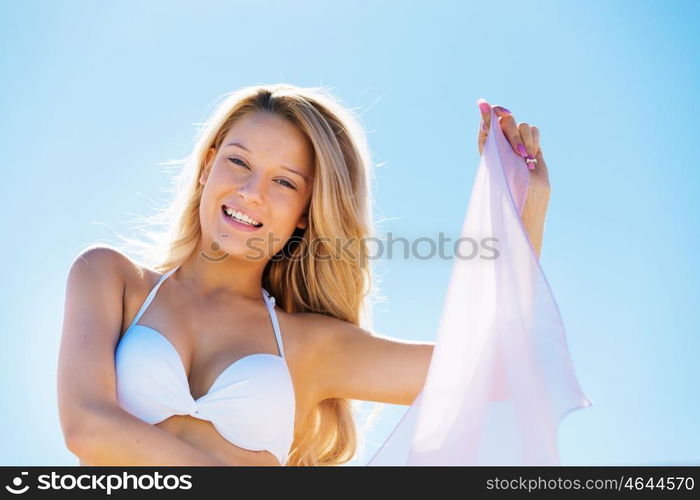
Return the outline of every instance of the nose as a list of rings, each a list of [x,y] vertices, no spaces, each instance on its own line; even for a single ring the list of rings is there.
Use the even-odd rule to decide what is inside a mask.
[[[239,196],[251,204],[261,204],[264,198],[262,176],[258,175],[250,175],[243,184],[239,187],[238,192]]]

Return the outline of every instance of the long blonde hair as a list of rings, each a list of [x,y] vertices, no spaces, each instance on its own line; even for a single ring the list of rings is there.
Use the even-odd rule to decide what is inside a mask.
[[[166,162],[182,168],[173,178],[175,195],[168,205],[145,218],[140,218],[142,238],[119,237],[126,243],[125,252],[137,254],[144,265],[162,273],[184,262],[196,249],[201,233],[199,208],[203,187],[198,181],[206,162],[206,153],[210,147],[219,148],[225,136],[234,123],[250,112],[267,111],[289,120],[309,138],[315,153],[315,176],[308,212],[308,224],[305,230],[296,230],[282,251],[291,258],[271,259],[264,270],[262,284],[277,300],[277,304],[287,312],[311,312],[329,315],[370,330],[373,289],[371,263],[362,257],[369,255],[367,238],[375,235],[372,217],[372,162],[365,134],[357,116],[326,89],[321,87],[302,88],[287,84],[249,86],[224,95],[198,131],[192,152],[182,160]],[[338,465],[350,461],[357,451],[358,439],[353,413],[353,401],[333,397],[320,402],[297,429],[287,465]],[[357,259],[338,258],[333,243],[323,244],[331,239],[342,243]],[[310,241],[314,241],[314,252],[297,256]]]

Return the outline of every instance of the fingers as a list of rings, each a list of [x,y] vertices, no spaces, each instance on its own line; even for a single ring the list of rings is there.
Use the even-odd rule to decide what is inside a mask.
[[[518,125],[519,132],[527,153],[526,158],[527,166],[531,171],[536,169],[539,164],[539,157],[541,157],[541,150],[539,144],[539,131],[536,126],[532,126],[524,122],[520,122]],[[538,162],[530,162],[533,158]]]
[[[540,148],[535,156],[537,163],[531,171],[531,177],[537,180],[535,185],[538,189],[543,190],[548,190],[550,185],[547,166]]]
[[[500,117],[504,117],[512,114],[509,110],[503,107],[498,105],[494,105],[493,108],[495,113]]]
[[[511,115],[507,115],[498,119],[502,130],[515,152],[522,157],[526,157],[528,154],[522,137],[521,136],[519,127],[516,125],[515,118]]]
[[[477,142],[479,154],[482,153],[491,124],[491,110],[492,108],[498,117],[504,117],[509,115],[512,113],[507,109],[498,105],[492,107],[485,99],[481,98],[476,101],[482,116],[479,129]]]
[[[513,150],[520,156],[527,159],[538,159],[538,164],[528,162],[528,168],[535,171],[535,165],[539,164],[542,157],[542,153],[540,145],[540,133],[538,128],[525,122],[516,123],[515,119],[510,111],[502,106],[496,105],[491,106],[485,99],[481,98],[477,101],[482,117],[477,141],[479,153],[481,155],[483,150],[491,124],[491,112],[492,108],[496,115],[502,131],[508,140]],[[543,169],[546,176],[546,165]]]
[[[525,122],[519,122],[518,125],[518,130],[521,138],[526,150],[526,157],[534,157],[537,151],[536,145],[535,145],[532,133],[532,129],[530,125]]]
[[[481,154],[486,141],[487,136],[488,132],[491,122],[491,107],[485,99],[481,98],[476,102],[479,108],[482,116],[478,133],[477,143],[479,154]]]
[[[541,148],[540,147],[540,134],[539,129],[535,126],[531,126],[530,128],[536,152],[539,152]]]

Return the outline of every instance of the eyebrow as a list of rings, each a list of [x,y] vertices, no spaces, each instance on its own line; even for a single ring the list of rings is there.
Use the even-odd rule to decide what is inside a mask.
[[[298,175],[305,179],[309,180],[313,180],[313,177],[306,174],[300,171],[287,166],[281,165],[282,168]],[[250,150],[240,143],[236,142],[233,142],[226,145],[229,146],[235,146],[239,147],[252,154]]]

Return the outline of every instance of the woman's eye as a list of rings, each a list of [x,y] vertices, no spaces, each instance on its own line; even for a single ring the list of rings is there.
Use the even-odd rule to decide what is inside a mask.
[[[237,158],[229,158],[230,161],[235,163],[237,161],[241,163],[237,163],[237,164],[249,169],[249,168],[245,163],[245,162]],[[284,185],[292,189],[296,189],[293,184],[283,179],[279,179],[280,183],[285,183],[281,185]]]
[[[230,158],[228,159],[232,162],[238,161],[242,163],[239,163],[246,168],[248,168],[246,164],[241,160],[237,158]]]
[[[278,180],[282,182],[287,186],[293,189],[296,189],[292,184],[287,181],[283,179]]]

